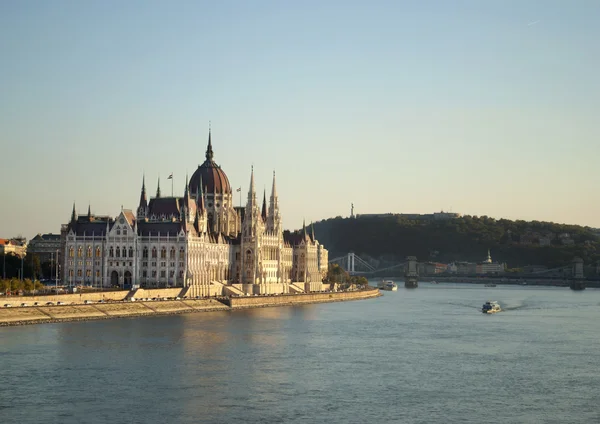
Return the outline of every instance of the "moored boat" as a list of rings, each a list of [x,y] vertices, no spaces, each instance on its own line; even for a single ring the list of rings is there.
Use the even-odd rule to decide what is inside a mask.
[[[397,291],[397,284],[392,281],[383,281],[381,287],[383,290],[392,291]]]

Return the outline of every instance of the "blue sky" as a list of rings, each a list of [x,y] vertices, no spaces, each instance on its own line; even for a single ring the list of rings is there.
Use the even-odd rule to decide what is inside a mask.
[[[600,44],[600,3],[593,1],[267,1],[178,2],[174,1],[55,1],[5,1],[0,3],[0,135],[3,182],[1,186],[0,237],[58,231],[68,219],[74,200],[78,211],[117,215],[121,207],[136,209],[143,174],[152,193],[160,174],[163,194],[171,192],[166,177],[173,171],[176,194],[182,194],[186,172],[191,175],[204,158],[209,120],[212,124],[215,159],[226,172],[233,187],[241,186],[245,197],[253,164],[258,188],[270,190],[272,170],[276,170],[284,227],[297,228],[306,221],[349,215],[351,202],[359,213],[428,213],[442,209],[474,215],[563,222],[600,227],[600,203],[598,199],[600,136],[596,113],[600,108]]]

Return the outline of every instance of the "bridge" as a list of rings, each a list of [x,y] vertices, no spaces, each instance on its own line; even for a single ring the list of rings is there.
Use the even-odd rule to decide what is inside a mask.
[[[405,279],[405,287],[410,288],[415,288],[418,286],[419,270],[419,264],[416,257],[412,256],[408,256],[404,262],[392,264],[377,268],[354,253],[350,252],[346,255],[337,257],[329,260],[329,263],[338,265],[352,276],[358,276],[373,277],[377,275],[384,276],[394,271],[402,271]],[[568,264],[560,267],[536,271],[523,275],[517,277],[534,277],[538,276],[544,278],[544,275],[549,275],[557,271],[570,271],[569,283],[572,290],[580,290],[585,289],[583,267],[583,259],[576,257]],[[511,277],[507,274],[506,277]]]
[[[378,268],[351,252],[346,255],[328,260],[330,264],[337,264],[352,276],[359,276],[372,277],[377,274],[382,275],[388,274],[392,271],[403,271],[405,278],[405,287],[410,288],[416,288],[418,285],[418,265],[417,258],[413,256],[406,257],[405,262],[388,265],[384,267]]]

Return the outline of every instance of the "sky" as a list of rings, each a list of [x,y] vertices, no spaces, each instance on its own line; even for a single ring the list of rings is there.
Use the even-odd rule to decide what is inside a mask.
[[[125,1],[10,1],[0,1],[0,237],[56,232],[69,220],[74,201],[78,212],[116,216],[122,207],[136,210],[143,174],[151,194],[160,175],[162,195],[172,192],[167,176],[172,172],[174,195],[182,195],[186,178],[204,161],[210,121],[215,160],[226,173],[233,188],[241,187],[245,203],[252,165],[258,190],[269,193],[274,170],[285,229],[297,229],[305,222],[349,215],[352,202],[356,213],[429,213],[442,210],[472,215],[600,226],[600,128],[597,113],[600,109],[600,24],[600,1],[455,0],[387,1]]]

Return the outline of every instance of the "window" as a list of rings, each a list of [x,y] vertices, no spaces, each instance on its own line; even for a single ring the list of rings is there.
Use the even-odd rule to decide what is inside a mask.
[[[118,246],[116,249],[116,257],[119,258],[120,256],[120,249]]]
[[[173,270],[171,270],[169,274],[169,277],[171,278],[175,277],[174,276],[175,271]]]
[[[92,265],[92,261],[86,261],[86,267],[91,267]]]
[[[74,272],[73,269],[70,269],[69,272],[69,277],[73,277],[74,276]]]
[[[147,272],[145,269],[142,273],[142,277],[145,278],[147,278]]]
[[[184,272],[185,271],[181,270],[179,272],[179,277],[182,278],[184,274]]]
[[[86,270],[86,277],[91,277],[91,270]]]
[[[185,255],[185,250],[182,246],[182,248],[180,248],[180,252],[179,253],[180,259],[184,259]]]
[[[156,267],[157,263],[158,262],[152,262],[152,267]]]
[[[87,257],[92,257],[92,248],[93,247],[89,246],[87,248]]]
[[[148,249],[149,248],[145,247],[144,246],[143,253],[142,257],[144,258],[148,258]]]
[[[81,267],[83,266],[83,261],[79,260],[81,261],[78,261],[78,266]]]
[[[147,267],[148,266],[148,262],[143,262],[142,265],[143,267]]]
[[[167,266],[166,265],[166,262],[161,262],[160,266],[163,267]]]
[[[109,263],[109,266],[112,266],[113,264],[113,263],[111,260]]]
[[[172,247],[170,251],[170,259],[175,259],[176,252],[174,247]]]
[[[174,268],[175,266],[175,262],[170,262],[169,266]]]
[[[82,247],[81,246],[79,247],[78,248],[77,256],[79,257],[82,257],[83,255]]]
[[[69,257],[72,257],[70,258],[74,257],[74,249],[75,248],[71,247],[69,249]]]
[[[132,266],[132,262],[130,260],[129,264],[130,268]]]
[[[117,235],[120,235],[121,233],[121,231],[119,230],[117,230]]]
[[[96,247],[96,257],[101,257],[101,251],[100,247]]]
[[[99,278],[100,276],[100,272],[98,269],[96,272],[96,277]]]
[[[133,249],[131,246],[129,249],[129,257],[132,258],[133,256]]]
[[[157,251],[155,247],[153,247],[152,250],[152,258],[157,258]]]
[[[155,278],[156,278],[157,273],[156,270],[153,270],[152,273],[152,277]]]
[[[165,278],[166,276],[166,271],[164,270],[162,270],[160,274],[161,278]]]
[[[127,235],[127,229],[123,229],[123,235]]]
[[[180,262],[179,265],[180,268],[183,268],[184,267],[184,263],[182,262]]]
[[[82,271],[80,268],[77,272],[77,276],[80,277],[82,277]]]
[[[110,247],[109,252],[109,257],[112,257],[110,258],[114,257],[114,251],[113,247]]]
[[[167,248],[163,247],[161,249],[161,259],[166,259],[166,249]]]

